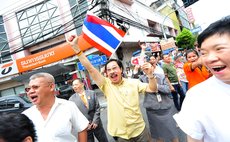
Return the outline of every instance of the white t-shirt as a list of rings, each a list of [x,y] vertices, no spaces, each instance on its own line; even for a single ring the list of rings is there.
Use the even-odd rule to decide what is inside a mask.
[[[44,120],[41,114],[38,110],[35,105],[28,109],[23,112],[23,114],[24,114],[30,118],[33,122],[35,126],[37,133],[38,138],[38,142],[77,142],[77,138],[78,132],[82,131],[83,130],[87,127],[89,122],[88,121],[73,102],[69,101],[63,99],[55,98],[55,102],[50,111],[46,120]]]
[[[174,115],[174,118],[178,124],[181,129],[188,135],[195,139],[202,140],[202,139],[206,142],[230,142],[230,112],[229,114],[230,108],[230,85],[224,83],[213,76],[207,80],[197,85],[190,89],[187,93],[180,112]]]

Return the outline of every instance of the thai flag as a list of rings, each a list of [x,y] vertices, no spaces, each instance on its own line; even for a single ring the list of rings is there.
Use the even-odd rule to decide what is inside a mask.
[[[115,27],[115,26],[104,20],[103,20],[96,16],[91,14],[87,14],[86,18],[84,21],[82,32],[83,32],[83,38],[89,43],[100,51],[107,55],[107,56],[111,56],[116,50],[119,46],[122,41],[124,36],[125,36],[125,32]]]

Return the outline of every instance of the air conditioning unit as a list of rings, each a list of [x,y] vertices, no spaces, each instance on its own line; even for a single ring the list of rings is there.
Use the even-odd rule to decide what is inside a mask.
[[[131,5],[134,3],[134,0],[118,0],[121,2],[126,4]]]

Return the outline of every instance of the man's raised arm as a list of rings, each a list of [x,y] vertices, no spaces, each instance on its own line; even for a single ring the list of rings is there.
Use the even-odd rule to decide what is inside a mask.
[[[71,36],[67,39],[67,41],[72,47],[78,57],[79,60],[82,64],[87,70],[92,78],[98,86],[101,86],[103,84],[104,80],[104,76],[100,74],[100,72],[92,65],[88,59],[81,50],[78,45],[78,36],[73,35]]]

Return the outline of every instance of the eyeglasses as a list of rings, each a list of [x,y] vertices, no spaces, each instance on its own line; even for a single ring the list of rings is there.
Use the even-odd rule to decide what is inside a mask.
[[[32,87],[33,90],[37,90],[40,86],[34,85],[30,87],[26,87],[25,90],[25,92],[28,93],[31,89]]]
[[[32,88],[34,90],[36,90],[40,87],[42,86],[37,85],[33,85],[29,87],[27,87],[25,88],[25,92],[28,93],[31,89]],[[47,86],[43,86],[46,87],[51,86],[49,85],[53,82],[48,82],[48,85]]]

